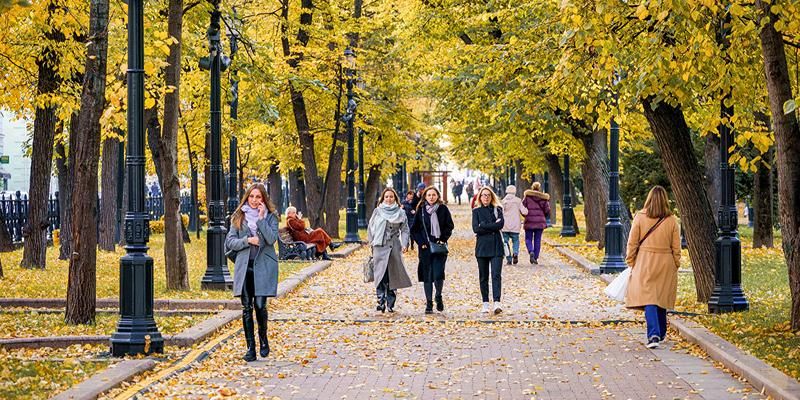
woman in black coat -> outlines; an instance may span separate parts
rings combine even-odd
[[[411,230],[411,236],[418,245],[419,256],[418,275],[418,281],[423,282],[426,298],[426,306],[425,313],[430,315],[433,311],[433,287],[437,290],[435,297],[437,311],[444,311],[442,295],[443,282],[445,278],[445,266],[448,254],[439,253],[433,254],[430,250],[430,242],[446,245],[454,229],[454,225],[450,211],[443,203],[438,190],[432,186],[425,189],[422,193],[422,199],[418,204],[413,224]]]
[[[503,211],[499,204],[497,197],[490,187],[484,186],[478,193],[478,199],[472,212],[472,226],[476,236],[476,242],[475,253],[478,265],[480,288],[483,302],[482,313],[489,313],[489,274],[491,270],[492,290],[495,314],[502,312],[501,300],[502,266],[502,260],[504,256],[504,251],[501,230],[504,225]]]

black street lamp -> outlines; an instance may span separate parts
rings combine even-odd
[[[720,313],[749,310],[749,304],[741,287],[741,244],[737,233],[738,216],[735,204],[735,185],[734,167],[729,164],[729,149],[734,143],[733,133],[730,127],[733,108],[724,104],[731,99],[729,90],[722,99],[720,106],[720,115],[722,121],[719,126],[720,144],[720,201],[718,215],[719,225],[718,236],[715,242],[716,255],[715,260],[715,285],[708,303],[709,313]],[[731,18],[729,10],[723,19],[719,38],[724,52],[728,49],[729,43]]]
[[[576,236],[576,232],[574,228],[574,224],[573,220],[574,216],[571,203],[570,184],[569,155],[565,153],[564,158],[563,183],[563,195],[562,218],[562,229],[560,233],[561,237],[572,237]]]
[[[623,236],[623,228],[620,217],[621,209],[621,204],[619,192],[619,126],[613,117],[610,124],[609,185],[609,201],[607,207],[607,222],[605,226],[605,255],[603,260],[600,265],[600,273],[614,273],[622,271],[627,267],[625,262]]]
[[[355,189],[354,134],[354,125],[356,114],[357,105],[354,95],[353,90],[355,74],[355,54],[352,49],[348,48],[344,52],[345,62],[346,66],[345,71],[347,78],[346,84],[347,88],[347,107],[345,115],[342,118],[346,124],[347,134],[347,159],[346,184],[348,192],[346,214],[346,235],[344,241],[347,243],[353,243],[360,242],[360,238],[358,232],[358,215],[356,206]]]
[[[358,169],[359,173],[358,192],[357,204],[358,222],[358,229],[367,229],[367,223],[365,201],[365,191],[364,166],[363,129],[358,129],[358,144],[359,162]]]
[[[546,170],[543,174],[543,189],[544,193],[550,193],[549,184],[549,175],[547,171]],[[550,214],[546,214],[546,221],[547,227],[551,227],[552,225]]]
[[[230,137],[229,148],[229,168],[228,191],[227,205],[228,217],[226,220],[229,224],[230,217],[236,209],[238,205],[237,174],[237,150],[238,140],[233,132]],[[238,118],[238,85],[239,81],[238,77],[237,68],[232,68],[229,78],[231,96],[230,105],[230,119],[235,122]],[[232,63],[238,49],[238,41],[239,33],[235,26],[237,20],[234,18],[227,30],[227,34],[229,38],[231,54],[230,59]]]
[[[120,317],[116,330],[110,340],[112,356],[158,353],[163,353],[164,341],[153,317],[153,259],[147,254],[149,237],[149,217],[144,206],[145,201],[144,108],[144,51],[143,0],[128,0],[128,59],[127,82],[128,109],[127,113],[128,149],[126,160],[128,199],[128,208],[125,218],[126,255],[120,258]]]
[[[210,55],[201,59],[200,64],[203,69],[210,69],[211,90],[210,99],[210,133],[209,196],[207,203],[209,227],[207,231],[207,269],[201,281],[201,287],[205,290],[225,290],[232,287],[232,281],[227,265],[227,260],[224,253],[224,242],[227,231],[225,227],[225,204],[222,197],[223,193],[223,171],[221,157],[221,111],[220,78],[223,63],[220,40],[220,23],[221,13],[219,9],[219,0],[215,0],[208,32]],[[226,59],[225,64],[230,62]]]

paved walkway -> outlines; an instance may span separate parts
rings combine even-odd
[[[452,240],[445,285],[445,312],[426,316],[421,285],[400,291],[395,314],[375,312],[374,286],[361,282],[361,262],[369,252],[364,248],[346,260],[340,260],[286,298],[270,303],[270,341],[273,351],[268,359],[247,364],[240,359],[245,347],[242,335],[231,339],[204,361],[170,379],[152,385],[143,398],[208,398],[223,395],[309,399],[411,398],[594,399],[752,399],[763,398],[750,387],[692,354],[697,352],[673,335],[666,349],[650,350],[644,347],[644,330],[640,316],[605,298],[600,280],[570,265],[546,251],[536,267],[523,260],[518,266],[504,266],[504,312],[496,317],[482,314],[468,209],[458,206],[454,211],[457,232]],[[409,274],[416,279],[416,256],[408,253],[407,262]]]

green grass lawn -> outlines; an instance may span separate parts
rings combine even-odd
[[[10,253],[2,253],[5,278],[0,279],[0,297],[11,298],[17,297],[42,298],[66,298],[66,293],[69,265],[68,261],[58,259],[58,248],[50,246],[47,250],[47,265],[45,270],[27,270],[19,267],[23,252],[22,247]],[[154,235],[150,238],[148,254],[154,259],[154,294],[156,299],[232,299],[232,294],[228,291],[201,290],[200,283],[206,269],[206,247],[205,232],[199,240],[192,234],[192,242],[185,245],[188,262],[190,291],[166,291],[164,263],[164,235]],[[126,252],[119,246],[115,252],[97,251],[97,298],[117,298],[119,291],[119,260]],[[279,266],[279,279],[283,279],[310,265],[310,263],[288,262],[281,262]],[[232,269],[232,262],[227,265]]]
[[[791,332],[790,327],[790,313],[791,297],[788,285],[787,269],[781,247],[781,236],[779,231],[775,231],[775,247],[771,249],[752,249],[753,229],[741,224],[738,229],[742,246],[742,286],[750,304],[750,310],[746,312],[732,313],[719,315],[707,314],[707,304],[697,303],[693,275],[689,273],[679,273],[678,296],[676,310],[700,314],[690,318],[706,327],[716,334],[796,379],[800,379],[800,332]],[[602,261],[605,250],[597,248],[596,243],[587,243],[581,235],[571,238],[559,238],[560,226],[545,230],[545,236],[559,243],[582,244],[591,244],[591,246],[574,246],[568,247],[593,262],[598,263]],[[682,268],[690,268],[688,251],[684,249],[682,255]],[[576,217],[581,227],[585,226],[583,222],[582,205],[576,208]]]

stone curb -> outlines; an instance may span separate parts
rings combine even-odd
[[[94,400],[101,394],[119,385],[123,382],[140,373],[155,367],[156,363],[151,359],[125,361],[103,370],[89,378],[85,381],[57,395],[52,399],[81,399]],[[165,337],[165,344],[186,347],[190,346],[198,341],[203,340],[241,316],[240,311],[223,311],[212,317],[207,319],[175,336]],[[280,282],[277,293],[278,298],[285,296],[305,280],[329,267],[333,263],[329,261],[321,261],[311,265]],[[111,336],[99,336],[101,343],[106,343]],[[142,365],[132,364],[125,365],[131,361],[148,362]],[[237,302],[238,308],[242,305]],[[111,371],[113,367],[117,371]]]
[[[154,302],[154,310],[217,310],[224,309],[233,310],[242,308],[240,302],[236,300],[194,300],[172,299],[156,299]],[[66,300],[61,298],[43,298],[39,299],[31,298],[0,298],[0,308],[24,307],[33,308],[65,308],[66,304]],[[96,308],[119,308],[119,299],[99,298],[96,302]]]
[[[359,243],[357,244],[350,244],[339,250],[330,254],[330,258],[344,258],[348,256],[359,249],[365,244]]]
[[[554,250],[567,258],[578,266],[586,270],[594,275],[600,275],[600,270],[599,266],[590,261],[581,255],[567,248],[558,246],[556,243],[548,239],[542,239],[543,242],[549,246],[553,247]]]
[[[82,399],[96,399],[101,394],[109,390],[141,373],[152,369],[156,366],[156,362],[151,359],[139,359],[137,360],[126,360],[105,369],[86,380],[51,398],[53,400]]]
[[[777,400],[800,400],[800,382],[794,379],[759,359],[744,352],[734,345],[695,322],[683,319],[670,314],[669,319],[670,324],[688,341],[698,345],[713,359],[743,378],[760,391]],[[572,258],[571,251],[553,246],[550,241],[546,241],[547,244],[579,266],[593,273],[595,269],[599,272],[599,267],[595,264],[578,255],[578,259]],[[609,284],[614,279],[615,275],[605,274],[597,277]]]

